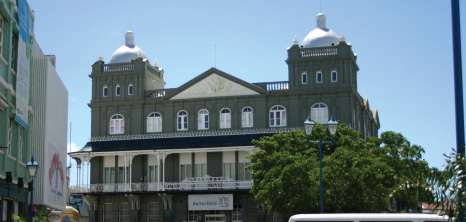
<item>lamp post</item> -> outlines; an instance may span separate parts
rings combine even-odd
[[[322,137],[319,137],[319,141],[309,141],[309,137],[312,135],[312,131],[315,125],[310,116],[308,116],[307,120],[304,122],[305,132],[308,137],[307,143],[310,144],[319,144],[319,156],[320,178],[320,213],[323,213],[323,193],[322,164],[322,144],[327,143],[334,143],[334,141],[322,141]],[[328,129],[331,136],[333,137],[336,133],[339,124],[334,118],[332,114],[330,121],[327,124]]]
[[[34,181],[37,171],[38,167],[39,169],[39,165],[35,160],[33,156],[31,157],[31,161],[26,164],[29,174],[31,181],[31,186],[30,211],[30,221],[32,222],[33,216],[33,203],[34,185]]]

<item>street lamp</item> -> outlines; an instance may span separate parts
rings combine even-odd
[[[308,145],[312,143],[313,144],[319,144],[319,153],[320,181],[320,213],[323,213],[323,189],[322,168],[322,144],[325,143],[330,143],[334,144],[334,141],[322,141],[322,137],[319,137],[319,141],[311,141],[307,140]],[[331,136],[333,137],[336,133],[339,124],[334,118],[332,114],[330,121],[327,124],[328,129]],[[308,137],[310,137],[312,133],[312,131],[315,125],[310,116],[308,116],[307,120],[304,122],[305,132]]]
[[[33,156],[31,157],[31,161],[26,164],[29,174],[31,181],[31,191],[30,215],[30,221],[33,221],[33,201],[34,185],[34,181],[37,171],[38,167],[39,169],[39,165],[35,160]]]

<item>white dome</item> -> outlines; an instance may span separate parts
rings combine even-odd
[[[326,19],[324,14],[320,12],[317,16],[317,28],[313,30],[306,36],[302,42],[303,48],[323,47],[332,46],[332,42],[335,46],[336,45],[340,42],[339,38],[336,33],[326,27],[325,21]]]
[[[109,63],[121,63],[130,62],[133,60],[137,59],[138,57],[142,57],[144,61],[145,60],[149,59],[146,55],[138,46],[134,45],[134,35],[132,31],[128,31],[125,36],[125,45],[122,46],[115,51],[112,56]]]

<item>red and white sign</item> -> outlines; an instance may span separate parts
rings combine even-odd
[[[188,198],[188,210],[192,211],[209,210],[233,210],[233,194],[210,194],[206,195],[189,195]]]

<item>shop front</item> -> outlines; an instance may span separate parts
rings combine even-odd
[[[243,221],[242,214],[244,210],[241,206],[241,204],[235,203],[233,198],[233,194],[198,194],[194,195],[188,195],[188,217],[190,222],[205,222],[209,221],[222,222],[238,222]]]

